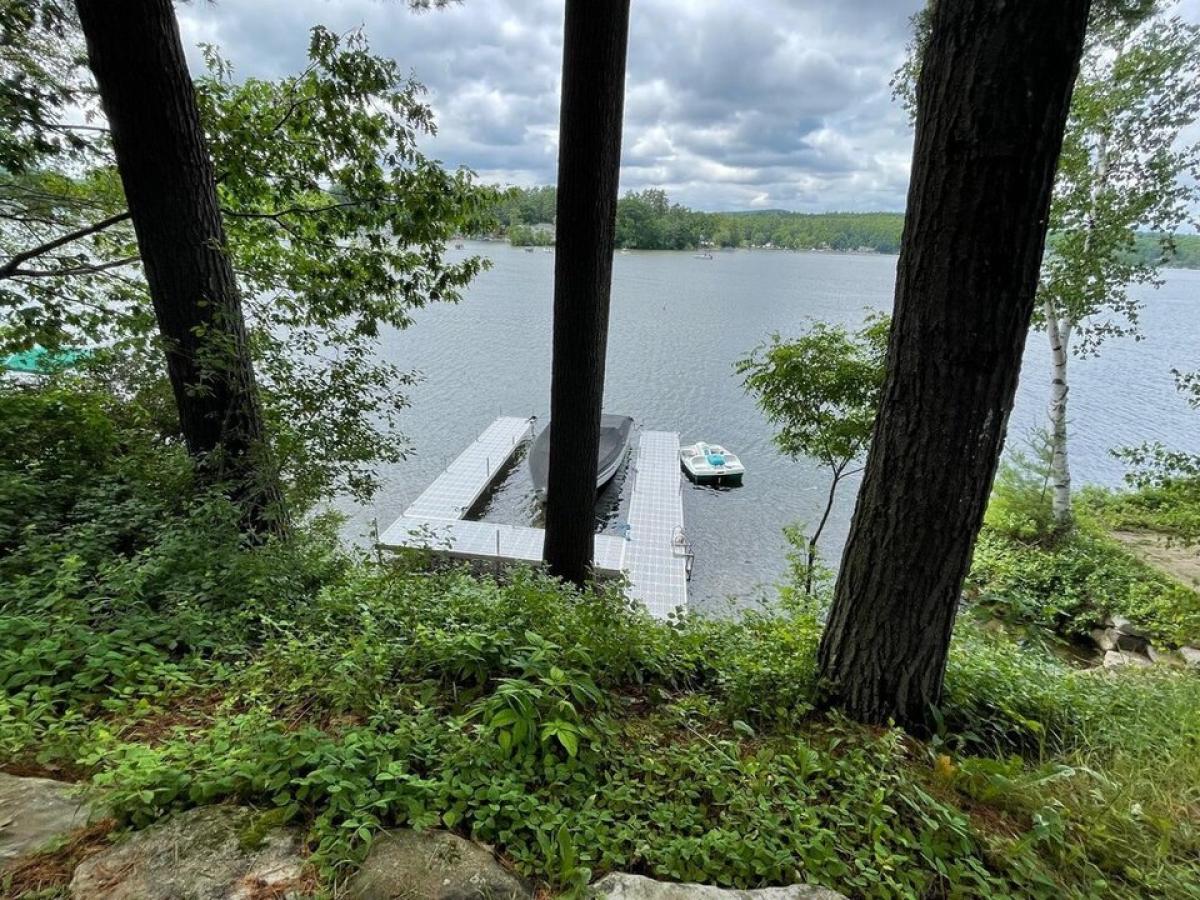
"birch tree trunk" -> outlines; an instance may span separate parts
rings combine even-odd
[[[879,415],[819,657],[819,672],[828,700],[863,722],[883,724],[891,720],[919,732],[928,730],[941,695],[953,622],[1001,451],[1033,311],[1053,182],[1090,6],[1089,0],[961,0],[934,4],[931,33],[921,68],[913,165],[897,277],[895,307]]]
[[[1053,521],[1060,526],[1067,526],[1072,518],[1071,476],[1069,467],[1067,418],[1069,385],[1068,375],[1069,344],[1073,323],[1066,317],[1061,318],[1052,301],[1048,297],[1044,303],[1046,329],[1051,349],[1052,365],[1051,397],[1049,407],[1051,451],[1050,473]]]

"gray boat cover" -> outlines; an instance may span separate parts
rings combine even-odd
[[[632,435],[633,418],[627,416],[604,414],[601,418],[597,480],[597,490],[601,489],[613,476],[618,468],[615,464],[626,454]],[[538,493],[544,495],[547,489],[550,435],[550,423],[535,439],[529,453],[528,459],[531,476],[535,489]]]

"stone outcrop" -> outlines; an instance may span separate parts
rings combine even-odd
[[[614,873],[606,876],[592,886],[590,890],[594,897],[609,900],[846,900],[844,895],[822,887],[805,884],[747,890],[727,889],[706,885],[658,881],[644,876],[619,873]]]
[[[1105,651],[1102,665],[1106,668],[1139,667],[1147,667],[1153,665],[1150,659],[1135,653],[1116,650]]]
[[[345,896],[351,900],[527,900],[533,896],[530,887],[503,867],[488,849],[447,832],[396,830],[377,836],[366,860],[348,886]]]
[[[126,840],[85,860],[78,866],[70,884],[72,900],[252,900],[303,896],[303,855],[300,829],[285,827],[268,829],[251,842],[259,814],[247,808],[211,805],[181,813],[134,834]]]
[[[91,809],[77,798],[75,785],[44,778],[20,777],[0,773],[0,863],[37,851],[55,839],[88,824]]]

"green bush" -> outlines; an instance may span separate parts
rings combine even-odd
[[[1080,505],[1106,527],[1116,530],[1151,531],[1166,535],[1181,544],[1190,545],[1200,540],[1200,479],[1184,479],[1163,484],[1147,486],[1135,490],[1115,491],[1093,488],[1084,489],[1079,498]]]
[[[1200,640],[1200,594],[1163,575],[1131,556],[1118,543],[1083,526],[1050,545],[1023,543],[986,528],[978,539],[969,583],[980,594],[980,602],[993,614],[1014,622],[1031,624],[1070,636],[1083,636],[1112,613],[1126,616],[1157,644],[1176,646]]]

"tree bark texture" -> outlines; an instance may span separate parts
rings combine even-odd
[[[90,61],[111,131],[114,150],[166,354],[167,368],[187,449],[198,459],[200,471],[208,478],[231,486],[236,499],[245,504],[248,525],[258,528],[283,521],[278,484],[264,447],[264,429],[247,342],[243,313],[218,206],[214,171],[199,117],[171,0],[76,0]]]
[[[563,56],[557,192],[550,447],[546,502],[544,558],[552,574],[582,586],[592,565],[594,548],[594,512],[621,144],[629,0],[567,0]]]
[[[940,698],[953,622],[1002,447],[1032,313],[1054,175],[1089,12],[1089,0],[962,0],[937,3],[919,80],[915,149],[900,256],[886,379],[870,452],[818,660],[827,699],[865,723],[893,721],[917,731],[927,729]]]

